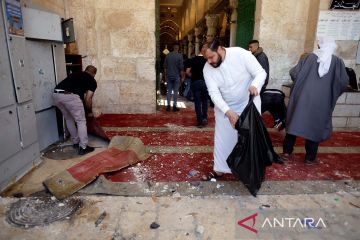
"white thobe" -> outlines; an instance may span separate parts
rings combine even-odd
[[[203,70],[205,80],[208,90],[210,96],[215,105],[215,129],[214,152],[214,171],[226,173],[232,173],[226,162],[229,155],[237,143],[237,130],[234,129],[225,113],[230,109],[240,115],[248,103],[249,99],[249,86],[255,86],[259,93],[265,81],[266,73],[251,52],[238,47],[226,48],[226,53],[225,58],[222,63],[218,68],[214,68],[207,62]],[[261,114],[261,101],[259,95],[254,98],[254,103]]]

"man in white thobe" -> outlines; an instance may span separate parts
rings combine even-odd
[[[205,80],[208,90],[210,96],[215,105],[214,111],[215,113],[215,129],[214,152],[214,171],[203,177],[205,181],[215,177],[215,178],[225,173],[232,173],[226,162],[229,155],[232,151],[237,142],[237,132],[234,128],[236,122],[249,101],[249,94],[255,95],[254,103],[261,114],[261,102],[259,94],[266,78],[266,73],[251,52],[239,47],[225,48],[221,46],[216,38],[209,46],[205,54],[207,61],[203,70]]]

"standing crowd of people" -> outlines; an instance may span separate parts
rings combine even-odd
[[[237,142],[237,132],[234,128],[239,117],[249,101],[249,94],[254,95],[254,103],[260,113],[267,111],[271,114],[274,120],[274,128],[281,130],[285,129],[286,134],[283,145],[283,151],[280,161],[290,160],[297,136],[305,139],[305,163],[309,165],[318,163],[317,154],[319,143],[330,138],[332,131],[332,115],[337,99],[346,90],[349,80],[343,60],[335,56],[336,44],[334,40],[319,40],[318,49],[312,53],[302,55],[297,65],[290,70],[290,75],[293,82],[288,107],[285,104],[285,96],[283,92],[277,89],[267,89],[270,77],[270,67],[268,57],[256,39],[249,42],[248,50],[238,47],[225,48],[216,37],[212,42],[204,44],[201,48],[200,54],[188,60],[184,67],[182,55],[178,53],[178,46],[174,46],[175,53],[171,53],[166,57],[164,67],[166,77],[168,81],[167,92],[167,111],[170,111],[171,94],[174,99],[173,109],[177,112],[176,101],[180,83],[180,78],[191,77],[191,89],[194,102],[197,122],[197,127],[202,127],[207,125],[208,95],[215,106],[214,166],[212,172],[203,176],[204,180],[218,177],[225,173],[231,173],[226,161],[229,155]]]

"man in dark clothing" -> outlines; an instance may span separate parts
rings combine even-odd
[[[203,70],[205,63],[206,65],[206,60],[203,55],[206,50],[206,46],[201,46],[201,53],[197,56],[193,57],[193,58],[188,60],[188,65],[186,70],[186,74],[191,75],[191,91],[193,92],[194,98],[195,109],[197,118],[197,128],[201,128],[207,125],[208,121],[207,119],[208,105],[208,93],[203,74]]]
[[[168,54],[165,59],[164,65],[164,69],[165,81],[167,81],[167,106],[166,110],[170,112],[170,106],[172,91],[173,93],[173,111],[180,111],[177,107],[177,97],[180,85],[180,81],[181,81],[183,82],[185,77],[183,63],[183,56],[179,53],[178,52],[179,48],[178,44],[173,46],[173,51]],[[181,80],[180,80],[180,76],[181,76]]]
[[[306,153],[305,158],[305,163],[310,165],[316,163],[316,159],[319,142],[329,139],[332,132],[332,113],[335,107],[338,97],[343,93],[347,86],[349,79],[347,75],[343,61],[334,55],[337,46],[334,40],[320,40],[319,45],[320,49],[317,50],[303,58],[295,67],[290,70],[290,76],[294,82],[290,96],[287,114],[287,121],[286,136],[284,142],[282,160],[288,160],[292,152],[297,136],[303,137],[306,141],[305,146]]]
[[[87,130],[85,112],[85,108],[89,115],[92,114],[92,98],[97,86],[96,80],[94,78],[96,74],[97,70],[94,66],[90,65],[86,67],[84,72],[75,73],[71,74],[57,85],[54,90],[53,98],[54,100],[54,105],[58,107],[62,113],[65,119],[67,127],[70,133],[73,143],[74,148],[78,148],[79,155],[83,155],[90,152],[94,151],[94,147],[87,146],[88,142]]]
[[[264,53],[262,47],[259,46],[259,41],[257,40],[251,40],[248,45],[249,51],[253,52],[252,53],[256,58],[260,64],[264,69],[267,74],[267,76],[265,80],[265,82],[261,90],[261,92],[263,92],[268,84],[269,80],[269,63],[267,55]]]
[[[281,131],[285,127],[286,109],[285,103],[284,101],[285,97],[283,92],[279,90],[274,89],[270,89],[266,90],[266,87],[269,81],[269,63],[267,55],[263,51],[262,47],[259,46],[259,40],[253,40],[249,42],[248,47],[249,49],[256,58],[260,64],[264,69],[266,71],[267,75],[265,82],[261,90],[260,95],[262,103],[261,109],[263,113],[267,111],[273,116],[274,122],[274,127]]]

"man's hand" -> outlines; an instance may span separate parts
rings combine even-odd
[[[250,94],[256,96],[258,95],[258,92],[256,87],[254,86],[250,86],[249,89]]]
[[[235,125],[237,121],[239,118],[238,114],[231,110],[228,110],[225,115],[228,117],[231,124],[234,129],[235,127]]]

